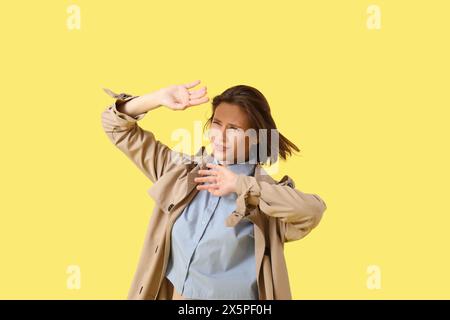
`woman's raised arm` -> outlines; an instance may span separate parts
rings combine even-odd
[[[106,108],[101,115],[103,128],[111,142],[125,154],[152,182],[156,182],[163,174],[179,164],[184,155],[171,149],[166,145],[155,138],[154,134],[150,131],[143,129],[136,123],[146,115],[148,111],[155,109],[161,106],[165,106],[173,110],[183,110],[191,106],[200,105],[210,100],[206,95],[206,87],[192,91],[188,90],[201,82],[198,80],[191,83],[180,85],[175,85],[165,88],[140,96],[136,96],[125,93],[117,94],[108,89],[104,89],[108,94],[116,99],[114,103]]]

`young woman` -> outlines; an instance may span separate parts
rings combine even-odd
[[[211,116],[205,124],[213,151],[207,155],[203,146],[195,156],[174,151],[154,137],[152,132],[141,128],[137,123],[150,111],[162,106],[175,110],[183,110],[209,102],[206,86],[194,91],[200,80],[191,83],[170,86],[141,96],[130,95],[125,93],[117,94],[105,88],[105,91],[117,100],[102,113],[103,128],[110,140],[133,161],[153,183],[148,193],[155,199],[156,206],[148,227],[139,263],[128,295],[128,299],[291,299],[291,295],[283,250],[285,242],[301,239],[317,226],[327,206],[320,196],[302,192],[296,188],[293,180],[286,174],[279,182],[272,179],[260,165],[275,163],[279,157],[284,160],[298,148],[278,131],[271,114],[269,104],[261,92],[250,86],[240,85],[229,88],[213,99]]]

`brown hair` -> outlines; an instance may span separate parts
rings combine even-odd
[[[266,157],[261,158],[260,151],[260,142],[258,137],[258,143],[256,147],[256,162],[260,164],[266,163],[269,159],[271,164],[277,161],[279,155],[284,161],[295,151],[300,152],[298,147],[279,132],[272,117],[269,104],[267,100],[261,92],[255,88],[245,85],[237,85],[227,89],[222,93],[214,97],[212,101],[212,114],[205,124],[204,129],[210,126],[214,117],[215,111],[220,103],[224,102],[240,106],[246,112],[252,128],[259,132],[260,129],[268,129],[262,132],[268,133],[263,135],[263,140],[267,141],[265,153]],[[279,135],[278,149],[278,153],[272,155],[271,132],[274,128]]]

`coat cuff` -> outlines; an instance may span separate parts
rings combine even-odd
[[[236,203],[236,208],[232,214],[228,218],[226,222],[226,226],[234,226],[245,216],[251,213],[252,209],[258,205],[260,193],[260,188],[255,177],[251,176],[242,175],[238,175],[236,186],[236,192],[237,196]]]
[[[118,107],[126,102],[138,97],[138,95],[133,95],[126,93],[122,93],[118,94],[114,92],[107,88],[102,89],[110,96],[116,99],[115,101],[109,108],[115,116],[114,119],[119,126],[122,127],[132,125],[136,122],[144,118],[147,112],[142,113],[137,115],[133,117],[117,110],[117,106]]]
[[[245,198],[250,195],[253,196],[259,196],[260,194],[260,188],[255,177],[251,176],[248,176],[240,174],[237,179],[236,186],[236,191],[238,198],[242,198],[243,197]]]

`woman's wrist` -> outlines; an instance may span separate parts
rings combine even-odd
[[[142,96],[143,100],[142,101],[142,108],[144,112],[147,112],[154,109],[161,107],[163,104],[163,89],[160,89],[146,94]]]
[[[144,113],[162,106],[162,97],[163,93],[161,89],[137,97],[133,99],[126,102],[118,107],[118,111],[122,112],[133,117],[138,115]]]

